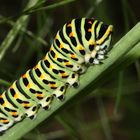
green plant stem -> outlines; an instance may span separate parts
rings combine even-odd
[[[0,85],[9,86],[11,85],[11,83],[6,81],[2,79],[0,79]]]
[[[119,67],[119,65],[124,65],[125,63],[125,54],[129,60],[134,51],[134,48],[137,47],[138,43],[140,43],[140,23],[139,23],[115,44],[113,49],[109,52],[108,57],[108,59],[104,60],[104,64],[100,65],[95,65],[90,67],[85,74],[80,77],[80,86],[77,88],[68,88],[68,89],[65,96],[66,96],[65,100],[62,102],[61,102],[58,100],[53,100],[51,108],[49,111],[45,111],[41,109],[40,109],[36,119],[34,120],[26,119],[20,123],[17,124],[13,127],[6,131],[5,135],[1,136],[0,139],[1,140],[15,140],[20,138],[37,126],[40,123],[46,119],[48,119],[54,115],[58,110],[67,105],[65,104],[71,103],[72,99],[75,99],[72,97],[80,97],[83,95],[88,94],[96,88],[97,88],[97,85],[101,84],[103,76],[107,76],[110,75],[111,72],[112,74],[114,69],[116,73],[116,67]],[[132,48],[132,53],[131,51]]]
[[[39,36],[34,35],[31,31],[26,29],[27,28],[22,27],[21,30],[23,32],[37,41],[46,46],[47,44],[48,43]],[[8,24],[12,26],[16,25],[14,24],[16,23],[11,20],[10,20],[6,22],[8,23]],[[14,49],[14,51],[15,51],[15,50]]]
[[[109,122],[109,118],[108,117],[105,109],[104,106],[102,99],[100,96],[97,96],[96,100],[97,102],[99,113],[102,125],[102,129],[103,128],[106,139],[107,140],[113,140],[113,139],[110,126]]]
[[[139,61],[136,61],[135,64],[138,77],[138,78],[140,82],[140,65]]]
[[[34,8],[34,7],[30,9],[28,9],[22,13],[24,14],[28,14],[39,11],[44,10],[49,10],[60,6],[65,5],[74,1],[76,0],[64,0],[62,1],[61,1],[57,3],[51,4],[51,5],[39,8],[38,7]]]
[[[122,91],[123,86],[122,88],[123,82],[124,72],[122,71],[120,71],[118,75],[118,89],[116,101],[114,110],[114,114],[117,114],[118,113],[118,109],[121,101]]]

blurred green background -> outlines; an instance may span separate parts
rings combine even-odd
[[[45,54],[48,50],[53,39],[57,31],[61,28],[64,23],[74,18],[81,17],[94,17],[103,21],[108,24],[114,24],[114,31],[112,45],[114,44],[138,22],[140,18],[140,12],[139,8],[140,4],[139,0],[91,0],[49,0],[43,1],[37,8],[33,8],[33,12],[23,12],[24,9],[28,2],[28,0],[16,0],[12,1],[6,0],[0,0],[0,43],[2,44],[6,37],[18,18],[20,18],[25,13],[31,16],[27,20],[23,29],[18,34],[3,54],[0,60],[0,92],[7,88],[10,84],[28,69],[34,66]],[[140,61],[138,60],[119,72],[111,73],[109,77],[107,75],[104,83],[97,89],[96,89],[90,94],[73,102],[55,116],[50,119],[50,120],[39,125],[36,129],[24,136],[23,140],[32,140],[30,139],[39,140],[140,140],[140,74]],[[0,47],[0,56],[3,51],[2,45]]]

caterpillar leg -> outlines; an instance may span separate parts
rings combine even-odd
[[[102,62],[100,62],[108,57],[104,54],[106,52],[102,50],[99,50],[99,52],[93,51],[91,54],[91,58],[89,59],[89,63],[92,64],[102,64]]]
[[[53,93],[53,95],[59,99],[59,100],[63,100],[64,99],[64,95],[67,88],[67,85],[65,84],[61,86],[56,89]]]
[[[37,105],[30,107],[29,109],[24,112],[26,112],[26,116],[31,119],[35,119],[36,117],[37,111],[38,113],[39,106],[35,106]]]
[[[91,54],[87,53],[84,58],[85,59],[85,63],[89,63],[90,57],[91,59]]]
[[[45,97],[41,100],[40,99],[40,104],[43,109],[48,110],[50,107],[50,105],[53,99],[53,95],[52,94],[47,92]]]
[[[75,73],[71,73],[68,78],[67,81],[68,84],[73,87],[77,87],[79,84],[79,80],[78,82],[79,76],[79,74]]]
[[[81,65],[81,67],[79,71],[77,72],[80,74],[82,74],[86,72],[87,68],[85,65]]]

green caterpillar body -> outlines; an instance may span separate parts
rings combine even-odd
[[[37,65],[33,68],[29,70],[17,80],[5,91],[0,95],[0,132],[2,132],[13,126],[13,124],[22,120],[26,117],[34,119],[40,106],[44,109],[48,109],[54,96],[61,100],[64,98],[64,95],[68,86],[77,87],[79,84],[79,78],[80,74],[85,73],[87,68],[87,64],[93,65],[96,64],[100,64],[103,59],[105,59],[106,54],[110,48],[111,37],[112,33],[113,27],[112,25],[106,25],[102,22],[95,19],[80,18],[78,19],[74,19],[64,25],[62,29],[58,31],[49,51],[43,59],[39,61]]]

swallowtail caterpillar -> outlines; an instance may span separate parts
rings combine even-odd
[[[68,86],[75,87],[79,86],[79,76],[84,73],[85,73],[87,68],[87,64],[90,65],[100,64],[106,57],[107,52],[110,50],[110,45],[113,28],[113,25],[106,25],[102,22],[92,18],[91,19],[87,18],[77,18],[79,19],[74,19],[65,24],[57,33],[55,38],[51,46],[44,59],[40,60],[36,66],[29,70],[17,80],[5,91],[0,95],[0,132],[2,132],[13,126],[13,124],[22,120],[26,117],[28,117],[32,119],[35,118],[39,108],[40,107],[47,110],[49,107],[54,96],[55,97],[61,100],[64,98],[64,95]]]

